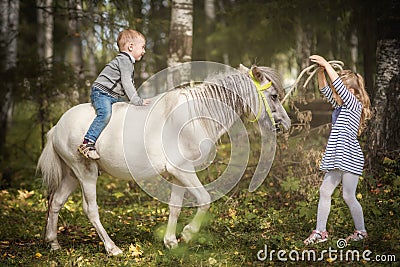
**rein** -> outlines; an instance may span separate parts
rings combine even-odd
[[[254,120],[249,120],[250,122],[254,122],[258,121],[261,115],[262,111],[262,103],[264,103],[265,110],[267,113],[272,123],[272,125],[275,125],[275,122],[273,117],[272,112],[268,103],[266,97],[263,93],[263,91],[268,90],[272,85],[272,81],[262,86],[261,85],[259,81],[255,79],[250,69],[249,73],[250,77],[251,77],[253,82],[256,87],[259,99],[259,103],[260,102],[258,114],[256,116]]]
[[[304,89],[312,78],[317,72],[319,68],[319,64],[314,64],[308,67],[307,67],[301,72],[292,86],[281,102],[283,105],[285,102],[294,91],[297,87],[298,84],[305,73],[309,76],[306,81],[302,87]],[[341,61],[333,60],[327,62],[334,68],[341,70],[343,70],[344,63]]]

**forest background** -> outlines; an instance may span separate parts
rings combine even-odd
[[[120,182],[104,174],[99,181],[98,196],[102,220],[106,228],[115,231],[115,241],[125,247],[126,255],[117,259],[108,258],[102,250],[99,240],[82,212],[79,191],[72,196],[63,212],[59,230],[63,250],[57,254],[51,253],[40,241],[46,207],[40,179],[35,173],[37,160],[45,143],[45,134],[69,107],[89,101],[90,85],[104,65],[117,54],[116,38],[120,29],[131,28],[141,31],[147,38],[146,54],[143,60],[135,64],[135,83],[138,87],[153,74],[177,63],[197,60],[219,62],[235,67],[241,63],[247,66],[254,64],[275,67],[284,78],[284,84],[288,89],[302,69],[310,65],[308,55],[317,54],[344,62],[346,66],[364,76],[374,115],[360,140],[367,160],[365,172],[359,184],[358,197],[363,207],[370,236],[368,243],[360,245],[358,249],[370,248],[376,255],[394,255],[400,260],[399,198],[400,188],[400,123],[398,114],[400,110],[400,34],[399,3],[395,1],[309,1],[284,0],[274,1],[211,0],[150,1],[32,0],[22,1],[1,0],[0,76],[4,82],[0,90],[0,194],[1,204],[0,262],[5,264],[118,265],[142,264],[146,265],[253,265],[260,263],[255,254],[267,244],[276,249],[290,249],[302,247],[301,242],[314,227],[319,185],[323,176],[317,169],[330,130],[330,106],[322,99],[315,84],[296,91],[286,106],[293,123],[291,132],[279,135],[274,165],[262,187],[254,195],[247,192],[246,187],[258,157],[256,150],[242,182],[224,199],[214,204],[208,225],[199,235],[198,239],[177,252],[165,251],[159,238],[167,219],[166,206],[150,198],[133,183]],[[329,228],[334,241],[352,231],[352,219],[340,195],[340,188],[333,198],[333,208]],[[201,175],[206,182],[223,170],[227,147],[221,144],[213,167]],[[186,18],[177,21],[173,11],[182,8]],[[146,97],[160,93],[155,89],[139,93]],[[330,257],[323,264],[335,264]],[[372,264],[353,261],[349,264]],[[188,218],[193,211],[189,210],[185,213]],[[279,260],[267,263],[280,264]]]

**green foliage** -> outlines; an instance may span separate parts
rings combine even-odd
[[[286,179],[282,182],[281,181],[281,186],[285,192],[296,191],[299,189],[300,181],[300,180],[293,176],[293,173],[291,165],[288,169],[288,175]]]
[[[306,249],[302,242],[315,226],[318,201],[318,190],[322,177],[317,168],[330,130],[325,126],[312,129],[295,126],[291,136],[279,135],[275,161],[270,173],[263,185],[256,192],[249,194],[247,187],[259,158],[259,140],[256,140],[257,129],[248,129],[252,150],[248,167],[241,181],[229,195],[212,204],[207,221],[193,241],[174,250],[165,250],[162,241],[169,215],[167,206],[149,197],[132,183],[117,182],[106,175],[100,176],[98,184],[98,202],[103,223],[112,238],[125,252],[119,257],[107,257],[102,243],[82,211],[81,193],[74,193],[60,213],[58,236],[63,249],[52,253],[42,241],[46,209],[45,197],[41,192],[41,180],[34,175],[36,162],[41,150],[41,137],[73,103],[76,90],[85,96],[78,101],[85,101],[92,79],[84,68],[78,75],[68,63],[67,51],[69,46],[67,2],[57,1],[55,6],[54,57],[52,68],[36,59],[37,47],[36,7],[34,1],[21,1],[21,22],[19,35],[18,68],[1,74],[2,79],[15,85],[14,116],[7,136],[8,160],[1,163],[1,172],[6,167],[12,170],[12,182],[9,188],[0,192],[0,265],[39,266],[258,266],[278,265],[309,266],[311,262],[258,262],[256,254],[267,245],[272,249]],[[368,11],[368,5],[356,6],[357,2],[331,1],[224,1],[218,1],[215,23],[208,23],[203,12],[203,1],[195,1],[195,7],[193,59],[226,62],[235,67],[240,63],[266,65],[282,69],[282,73],[295,67],[297,42],[296,27],[300,25],[312,32],[315,50],[350,63],[349,36],[361,28],[353,26],[364,23],[364,11]],[[162,0],[148,1],[114,1],[83,1],[82,35],[84,52],[83,65],[88,63],[88,48],[86,32],[92,27],[96,28],[96,71],[100,70],[115,53],[115,36],[120,29],[127,26],[143,31],[147,40],[147,53],[143,62],[137,63],[137,86],[150,75],[166,67],[170,10],[170,2]],[[400,260],[400,215],[400,158],[395,154],[384,159],[376,177],[366,175],[360,180],[357,197],[363,207],[369,238],[365,243],[351,244],[350,248],[369,249],[376,254],[395,254]],[[354,228],[351,216],[338,187],[332,199],[332,208],[328,224],[331,241],[310,247],[317,251],[336,246],[336,241],[350,234]],[[214,164],[198,173],[204,183],[210,183],[226,169],[231,148],[223,140],[219,146]],[[183,209],[178,225],[179,233],[193,216],[195,209]],[[296,113],[299,123],[307,123],[310,114],[305,111]],[[342,265],[326,258],[317,265]],[[380,265],[376,263],[346,262],[350,265]],[[89,12],[89,5],[93,5],[95,15]]]
[[[110,177],[104,175],[99,178],[98,191],[98,200],[102,222],[116,244],[122,248],[124,252],[120,257],[107,257],[102,243],[83,212],[81,194],[77,192],[73,194],[60,214],[58,234],[62,249],[52,253],[42,241],[46,208],[45,198],[40,192],[40,184],[32,185],[33,190],[19,189],[0,190],[0,221],[7,222],[2,224],[0,234],[0,265],[49,266],[237,266],[266,264],[279,265],[284,264],[275,257],[273,261],[259,262],[256,254],[267,245],[269,250],[297,250],[312,249],[319,252],[330,247],[336,249],[336,240],[346,237],[354,228],[348,208],[342,199],[340,187],[333,195],[331,214],[327,224],[331,239],[327,242],[309,247],[305,247],[302,242],[315,226],[318,201],[317,188],[306,185],[307,193],[300,198],[298,188],[293,191],[289,185],[289,191],[277,194],[294,176],[282,181],[277,188],[268,182],[254,193],[248,193],[246,182],[241,182],[229,195],[212,204],[207,220],[194,240],[187,244],[181,244],[177,250],[165,250],[162,241],[168,219],[168,206],[157,201],[148,196],[132,183],[118,182]],[[400,237],[399,194],[398,190],[391,186],[381,185],[379,192],[370,189],[367,185],[367,178],[363,177],[359,184],[357,196],[363,207],[369,238],[366,242],[350,244],[346,249],[371,250],[374,255],[400,255],[400,247],[398,241]],[[384,167],[382,179],[396,183],[398,176],[399,161],[387,158],[383,163]],[[194,215],[195,209],[184,208],[178,223],[178,234]],[[327,266],[332,264],[340,266],[341,262],[334,262],[326,256],[317,266]],[[361,265],[374,266],[373,262],[346,262],[353,266]],[[310,266],[311,262],[285,262],[294,266]]]

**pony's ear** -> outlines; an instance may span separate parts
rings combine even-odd
[[[254,77],[258,82],[263,83],[265,80],[265,78],[261,71],[257,66],[253,66],[251,69],[251,71]]]
[[[243,73],[248,73],[249,72],[249,68],[248,68],[245,66],[241,64],[240,63],[238,70]]]

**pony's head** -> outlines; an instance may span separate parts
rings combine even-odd
[[[267,119],[269,116],[271,121],[277,125],[282,124],[285,130],[289,130],[291,123],[290,119],[280,101],[284,94],[284,90],[282,84],[280,75],[273,69],[268,67],[260,67],[253,65],[250,69],[240,64],[239,70],[242,72],[247,74],[254,82],[257,88],[258,94],[260,94],[260,109],[264,109],[264,112],[255,111],[260,114],[256,114],[256,119],[261,121]],[[268,105],[265,104],[265,100],[266,101]]]

